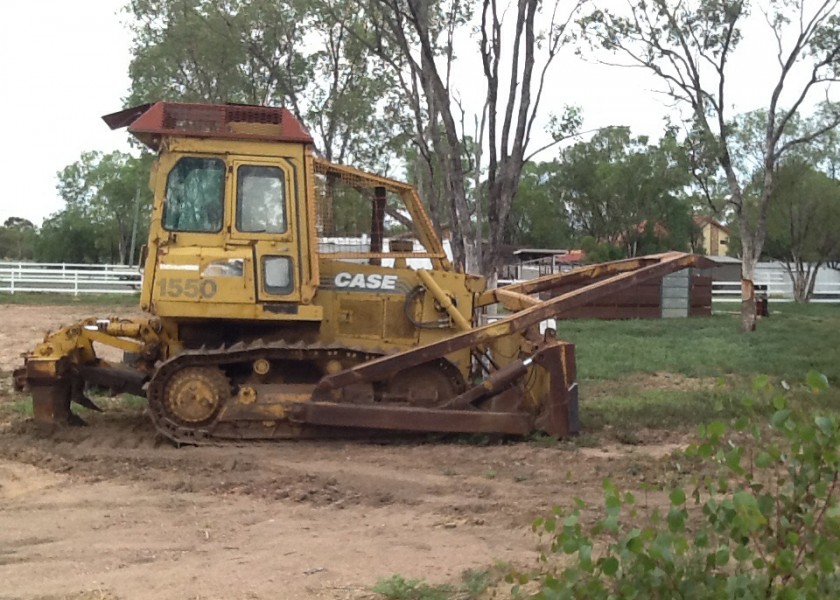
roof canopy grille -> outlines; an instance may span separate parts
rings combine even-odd
[[[113,129],[128,125],[128,130],[146,144],[154,148],[158,148],[162,136],[177,136],[211,138],[227,138],[248,139],[281,142],[313,143],[312,138],[298,120],[285,108],[228,104],[194,104],[159,102],[155,104],[132,108],[102,117]]]

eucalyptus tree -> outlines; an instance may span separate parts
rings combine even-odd
[[[58,173],[57,191],[65,203],[64,208],[46,218],[34,239],[34,259],[45,262],[112,263],[133,263],[139,242],[135,245],[133,241],[145,239],[148,228],[148,216],[151,205],[151,193],[148,189],[148,173],[151,156],[147,154],[136,157],[120,152],[105,154],[101,152],[84,152],[77,161],[67,166]]]
[[[565,200],[567,193],[560,175],[561,166],[557,160],[548,162],[528,163],[523,168],[518,190],[511,209],[510,223],[506,242],[512,245],[542,248],[568,248],[574,245],[575,232],[572,230],[569,209]]]
[[[511,208],[525,163],[533,156],[532,136],[542,103],[546,79],[562,47],[568,41],[567,28],[582,5],[582,0],[567,3],[517,0],[510,11],[496,0],[472,3],[461,0],[356,0],[360,10],[367,15],[367,26],[358,34],[398,78],[406,101],[414,116],[414,140],[431,168],[439,168],[449,208],[456,258],[463,261],[468,271],[481,271],[491,276],[499,265],[500,248],[510,222]],[[481,57],[483,89],[459,89],[452,76],[457,58],[455,38],[469,35],[472,27],[478,35],[476,47]],[[465,96],[482,98],[481,118],[474,118],[475,129],[467,134],[464,101]],[[558,120],[557,139],[565,136],[579,127],[579,114],[572,110]],[[483,205],[481,194],[486,195],[487,253],[482,257],[483,218],[475,212]],[[466,152],[464,141],[468,136],[477,141],[473,152]],[[468,193],[470,180],[475,181],[472,199]],[[487,163],[483,163],[485,145]]]
[[[37,236],[37,231],[33,223],[27,219],[13,216],[6,219],[0,227],[0,259],[23,260],[30,260],[33,258],[35,237]]]
[[[328,6],[319,0],[132,0],[128,6],[134,39],[130,69],[131,85],[128,104],[160,100],[240,103],[287,106],[309,129],[326,159],[385,170],[390,165],[392,153],[402,143],[394,114],[403,109],[391,92],[393,84],[390,77],[347,30],[361,18],[348,3]]]
[[[766,236],[768,213],[776,184],[775,176],[779,162],[790,149],[820,137],[840,123],[840,112],[830,112],[821,122],[793,137],[783,136],[793,118],[799,114],[816,93],[825,90],[840,77],[840,0],[669,0],[648,0],[640,2],[628,0],[619,7],[613,2],[603,2],[582,21],[583,30],[595,46],[619,56],[619,64],[643,68],[657,77],[675,105],[685,110],[715,168],[722,172],[728,189],[728,204],[736,219],[742,246],[742,330],[754,330],[756,320],[753,278]],[[749,210],[745,189],[755,173],[739,170],[733,148],[732,81],[731,62],[745,35],[745,24],[752,11],[758,11],[771,32],[774,45],[752,61],[751,68],[766,71],[774,80],[763,107],[767,117],[761,141],[761,175],[754,211]]]
[[[65,203],[65,208],[45,221],[39,236],[38,251],[40,260],[72,262],[92,262],[99,261],[124,264],[133,263],[137,246],[133,241],[145,239],[148,229],[148,217],[151,205],[151,192],[148,188],[148,173],[151,156],[147,154],[136,157],[118,151],[107,154],[96,152],[84,152],[77,161],[58,172],[57,190]],[[63,240],[73,240],[71,253],[76,256],[62,259]]]

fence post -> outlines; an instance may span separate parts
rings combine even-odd
[[[79,292],[78,285],[78,275],[79,277],[78,271],[74,271],[74,296],[78,296]]]
[[[13,296],[15,292],[14,281],[15,283],[15,270],[13,266],[10,270],[10,292]]]

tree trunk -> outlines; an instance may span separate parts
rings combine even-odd
[[[464,257],[465,273],[478,274],[482,273],[480,262],[480,251],[479,246],[481,242],[476,239],[464,239]]]
[[[741,328],[743,332],[753,332],[756,327],[756,304],[754,280],[755,269],[757,262],[757,258],[754,254],[754,247],[747,219],[740,217],[739,222],[742,239],[742,276],[741,287],[742,293],[741,316]]]
[[[794,259],[795,270],[791,273],[794,301],[797,303],[808,303],[808,293],[810,274],[810,267],[798,257]]]
[[[817,262],[812,265],[806,262],[799,257],[793,256],[793,265],[790,261],[786,261],[785,267],[792,284],[794,301],[797,303],[809,303],[814,290],[817,274],[821,266],[821,262]]]
[[[489,225],[489,247],[483,258],[483,274],[490,276],[496,274],[501,265],[501,251],[505,241],[505,236],[509,223],[510,212],[514,201],[522,167],[522,160],[515,157],[505,157],[499,164],[498,174],[495,180],[488,185],[489,200],[488,205],[490,209],[487,216]]]
[[[813,295],[817,276],[817,274],[822,264],[819,260],[813,266],[812,270],[811,270],[807,288],[806,302],[809,302]]]

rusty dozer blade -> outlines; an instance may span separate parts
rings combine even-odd
[[[381,430],[448,433],[486,433],[524,435],[537,430],[560,437],[579,433],[577,385],[575,379],[574,345],[559,341],[551,341],[545,343],[533,356],[515,361],[497,371],[456,397],[445,401],[439,407],[411,407],[382,404],[353,404],[343,397],[334,402],[324,398],[296,404],[290,411],[290,420],[299,424],[338,427],[350,427]],[[530,368],[543,367],[549,376],[548,399],[535,412],[523,403],[521,382]]]

